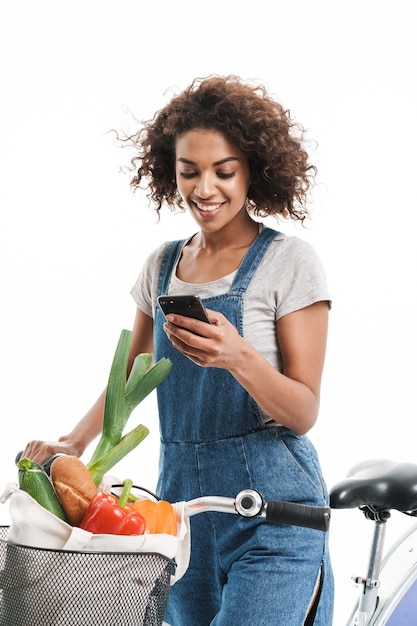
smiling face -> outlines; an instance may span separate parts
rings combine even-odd
[[[250,182],[250,174],[248,162],[244,153],[237,147],[229,142],[222,133],[214,130],[202,129],[193,129],[178,137],[176,143],[176,179],[178,191],[193,217],[203,231],[214,232],[224,227],[234,220],[247,220],[245,202]]]

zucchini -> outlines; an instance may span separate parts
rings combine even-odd
[[[67,521],[67,519],[58,497],[50,480],[45,470],[40,465],[26,457],[24,457],[17,462],[18,472],[18,480],[20,489],[26,492],[43,507],[63,521]]]

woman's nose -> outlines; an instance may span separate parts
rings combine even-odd
[[[195,194],[199,197],[203,199],[210,197],[214,191],[214,187],[212,179],[209,175],[201,175],[196,182],[195,189]]]

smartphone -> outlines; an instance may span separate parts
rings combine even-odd
[[[194,318],[203,321],[207,323],[211,323],[201,299],[198,295],[174,295],[172,296],[164,295],[158,297],[158,303],[165,315],[172,313]]]

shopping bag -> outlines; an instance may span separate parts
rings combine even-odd
[[[172,585],[183,576],[188,566],[190,555],[190,536],[189,519],[184,516],[185,503],[181,502],[173,504],[177,515],[177,535],[163,534],[149,534],[128,536],[104,534],[94,534],[78,527],[74,527],[60,519],[36,502],[29,494],[22,490],[15,483],[9,483],[0,499],[4,503],[8,501],[11,521],[7,540],[20,545],[56,550],[72,550],[90,552],[105,551],[114,552],[139,552],[158,553],[176,561],[176,571],[172,581]]]

